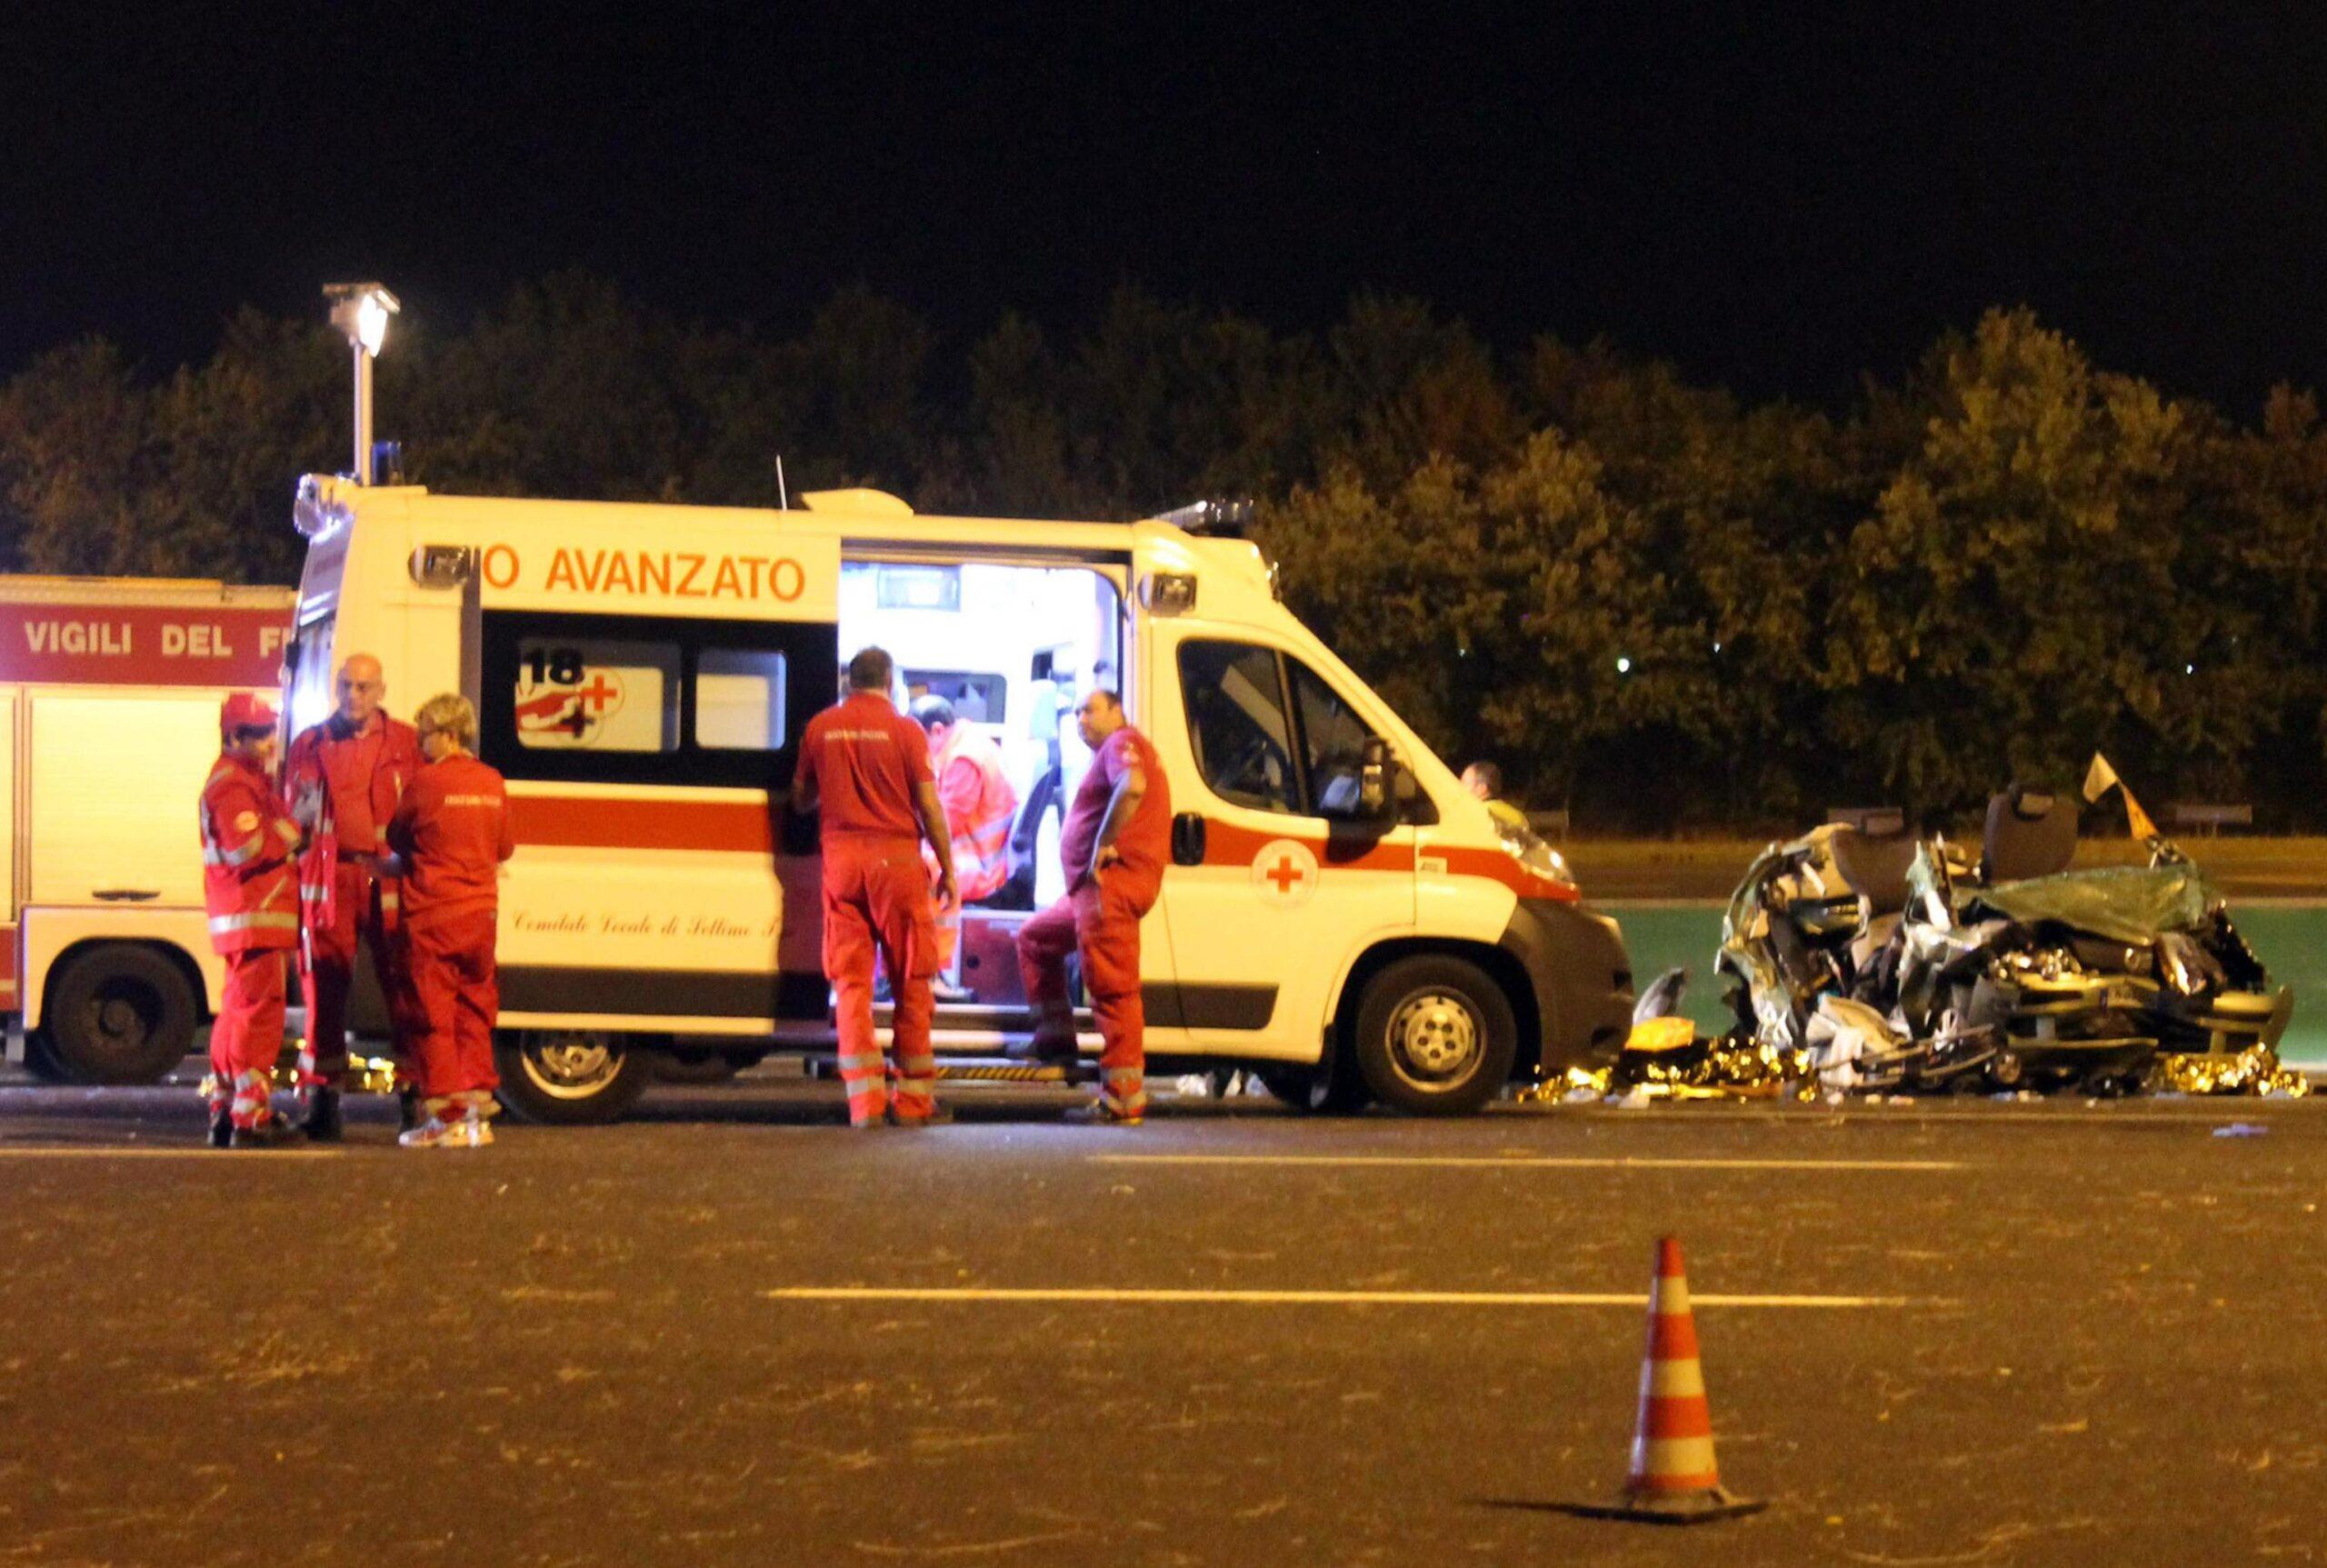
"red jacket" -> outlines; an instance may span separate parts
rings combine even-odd
[[[299,925],[297,892],[290,863],[303,834],[266,775],[235,757],[222,754],[204,786],[197,811],[205,868],[205,896],[213,945],[222,955],[255,949],[287,949],[296,945]]]
[[[497,909],[497,867],[514,852],[504,780],[496,769],[464,753],[423,767],[408,786],[385,834],[390,846],[407,863],[403,883],[403,916],[409,928],[421,929],[454,915]]]
[[[337,924],[341,914],[338,874],[345,855],[371,855],[385,848],[385,830],[408,784],[423,765],[414,728],[381,713],[360,733],[337,714],[301,733],[290,744],[283,769],[284,789],[295,818],[309,829],[309,847],[300,860],[301,904],[305,917],[327,928]],[[392,928],[398,915],[398,889],[391,880],[381,886],[381,915]],[[367,869],[351,865],[360,891]]]
[[[423,766],[414,727],[381,713],[363,732],[355,732],[338,714],[298,734],[288,747],[283,771],[285,794],[298,814],[306,819],[305,795],[327,799],[339,848],[350,854],[376,854],[406,787]]]
[[[813,782],[817,788],[821,841],[828,847],[837,839],[901,842],[909,851],[923,835],[916,798],[918,785],[934,782],[925,734],[915,721],[898,714],[886,697],[876,693],[854,692],[841,703],[813,716],[804,730],[794,787]]]

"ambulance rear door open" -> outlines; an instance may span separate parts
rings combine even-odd
[[[1377,732],[1349,695],[1291,646],[1247,625],[1159,617],[1145,625],[1151,734],[1170,775],[1173,811],[1173,858],[1160,903],[1171,934],[1188,1045],[1203,1054],[1306,1062],[1319,1059],[1336,988],[1351,958],[1376,939],[1412,934],[1416,920],[1415,826],[1360,822],[1355,812],[1366,740]]]
[[[844,662],[863,644],[878,644],[895,656],[906,697],[934,689],[997,740],[1019,804],[1010,831],[1014,874],[1001,895],[964,908],[958,980],[974,994],[967,1003],[941,1004],[937,1025],[940,1048],[971,1048],[1024,1027],[1024,994],[1015,968],[1014,936],[1029,914],[1064,892],[1056,831],[1089,758],[1076,735],[1073,711],[1080,693],[1098,684],[1118,689],[1134,721],[1145,728],[1154,700],[1145,688],[1127,595],[1129,556],[1014,547],[987,550],[864,541],[844,548],[839,656]],[[1143,928],[1142,965],[1153,1027],[1172,1029],[1177,1008],[1171,939],[1158,907]],[[975,705],[966,709],[956,695],[964,691]]]

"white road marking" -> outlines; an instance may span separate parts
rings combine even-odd
[[[0,1158],[217,1158],[230,1152],[211,1149],[206,1146],[154,1147],[95,1145],[49,1145],[15,1147],[0,1142]],[[254,1156],[273,1159],[327,1159],[343,1157],[334,1151],[308,1148],[286,1148],[232,1151],[235,1163],[244,1163]]]
[[[1134,1304],[1521,1306],[1643,1307],[1649,1299],[1645,1293],[1506,1292],[1083,1288],[874,1287],[799,1286],[764,1290],[765,1299],[841,1302],[890,1301],[942,1303],[1119,1303]],[[1892,1308],[1919,1304],[1912,1298],[1897,1296],[1834,1296],[1773,1294],[1691,1294],[1693,1306],[1748,1308]]]
[[[1952,1172],[1966,1168],[1962,1162],[1947,1161],[1621,1156],[1592,1157],[1543,1156],[1172,1154],[1100,1154],[1089,1156],[1095,1163],[1200,1165],[1273,1165],[1333,1167],[1390,1167],[1743,1170]]]

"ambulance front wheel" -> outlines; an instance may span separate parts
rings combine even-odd
[[[548,1124],[594,1124],[617,1121],[634,1105],[654,1075],[653,1053],[636,1048],[619,1034],[597,1031],[501,1031],[495,1034],[494,1054],[501,1083],[499,1096],[504,1105],[520,1120]]]
[[[1361,998],[1353,1048],[1356,1064],[1377,1101],[1393,1109],[1419,1114],[1459,1114],[1475,1112],[1490,1101],[1509,1079],[1517,1053],[1517,1030],[1510,1003],[1489,974],[1461,958],[1419,954],[1390,964],[1369,981]]]

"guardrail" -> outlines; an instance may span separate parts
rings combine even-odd
[[[2250,804],[2209,804],[2173,803],[2167,806],[2168,822],[2178,830],[2202,829],[2207,836],[2216,835],[2224,827],[2252,827],[2253,809]]]
[[[1830,806],[1827,810],[1827,822],[1849,825],[1871,835],[1883,837],[1898,834],[1905,830],[1904,809],[1897,806],[1868,806],[1861,807]]]

